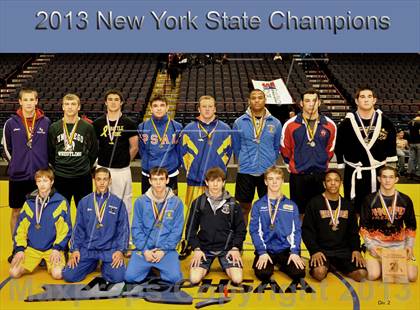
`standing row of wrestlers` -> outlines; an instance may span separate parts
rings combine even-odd
[[[269,279],[275,264],[292,277],[304,276],[304,264],[300,256],[301,220],[306,211],[309,215],[303,223],[303,239],[310,253],[311,275],[320,280],[332,265],[355,279],[363,279],[365,262],[360,255],[356,214],[361,214],[361,232],[369,252],[367,264],[368,278],[373,279],[380,277],[379,261],[381,246],[406,247],[410,262],[414,262],[413,250],[416,225],[412,203],[408,197],[395,191],[396,176],[395,171],[391,190],[377,189],[377,179],[382,186],[382,175],[394,170],[387,166],[377,178],[377,171],[385,165],[396,161],[395,132],[391,122],[374,107],[376,96],[370,88],[362,88],[356,95],[357,111],[348,114],[337,130],[333,121],[319,113],[320,98],[316,91],[310,90],[304,93],[300,104],[303,111],[283,125],[265,108],[265,94],[257,89],[250,93],[248,111],[234,122],[233,129],[217,118],[214,98],[202,96],[199,102],[199,117],[184,128],[167,116],[168,105],[163,97],[151,99],[152,118],[137,126],[121,112],[122,96],[118,91],[109,91],[105,98],[107,113],[91,125],[79,117],[80,101],[76,95],[68,94],[63,99],[64,118],[49,126],[49,121],[36,106],[38,99],[35,90],[22,90],[19,95],[21,109],[6,122],[2,141],[9,161],[9,201],[13,210],[11,224],[15,238],[15,249],[18,253],[12,262],[11,275],[21,274],[23,250],[40,250],[35,263],[46,255],[45,249],[52,251],[48,259],[53,262],[62,261],[55,250],[62,250],[71,230],[67,216],[68,206],[61,205],[53,215],[57,220],[51,229],[57,236],[41,246],[23,240],[33,234],[40,236],[42,210],[50,201],[38,194],[26,201],[22,194],[34,190],[34,173],[51,163],[56,175],[55,188],[69,202],[73,196],[79,209],[70,246],[72,252],[68,265],[62,274],[70,281],[79,281],[96,268],[98,259],[110,264],[103,267],[103,275],[110,281],[121,280],[122,273],[116,275],[112,272],[123,268],[124,236],[128,236],[128,222],[124,225],[116,219],[131,213],[131,176],[129,166],[139,149],[142,162],[142,197],[136,201],[132,229],[132,238],[137,250],[130,262],[125,276],[128,281],[140,281],[151,266],[159,265],[162,278],[173,282],[183,275],[175,275],[175,248],[183,231],[183,203],[176,197],[178,168],[183,164],[187,177],[187,192],[185,203],[189,208],[185,237],[194,251],[190,279],[196,284],[207,272],[213,259],[217,257],[233,282],[239,283],[242,278],[241,250],[256,187],[259,198],[252,210],[250,231],[256,250],[256,257],[253,266],[259,279]],[[238,159],[239,167],[236,182],[235,200],[223,189],[227,168],[232,151]],[[290,201],[281,194],[282,172],[273,166],[278,158],[279,149],[290,172]],[[354,206],[349,207],[337,192],[342,180],[339,174],[328,170],[328,164],[335,151],[340,168],[344,166],[344,182],[345,198],[353,200]],[[95,171],[96,191],[92,194],[90,170],[98,155],[98,166],[108,168]],[[411,264],[409,275],[410,280],[417,279],[417,267]],[[106,224],[108,214],[114,215],[114,227]],[[107,183],[103,192],[98,191],[101,182]],[[336,192],[329,195],[329,183]],[[383,180],[393,179],[387,174]],[[164,189],[159,195],[159,186]]]

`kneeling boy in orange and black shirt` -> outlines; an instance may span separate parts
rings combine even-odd
[[[365,242],[367,248],[366,259],[366,266],[368,273],[367,280],[375,280],[381,277],[381,253],[383,248],[405,249],[407,253],[408,264],[407,269],[408,280],[414,283],[417,279],[418,273],[418,267],[415,260],[413,248],[415,243],[416,221],[412,200],[406,195],[396,190],[395,185],[398,181],[397,172],[395,168],[389,166],[385,166],[379,170],[378,180],[380,184],[379,192],[368,195],[365,199],[362,205],[360,223],[360,232]]]

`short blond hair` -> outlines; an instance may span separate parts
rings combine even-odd
[[[38,92],[34,89],[28,88],[24,88],[19,91],[18,98],[21,100],[23,96],[23,94],[29,94],[33,93],[34,94],[36,99],[38,99]]]
[[[70,100],[68,101],[76,100],[79,106],[80,106],[80,99],[78,95],[71,93],[66,94],[63,98],[62,101],[64,103],[65,100]]]
[[[283,180],[284,178],[284,173],[282,169],[281,168],[274,165],[274,166],[269,167],[265,172],[264,175],[264,180],[266,180],[268,175],[268,174],[272,173],[279,174]]]
[[[198,107],[200,107],[200,106],[202,102],[202,101],[207,100],[209,100],[213,102],[216,107],[216,102],[215,98],[209,95],[204,95],[200,97],[198,101]]]
[[[47,169],[41,169],[37,170],[34,177],[35,181],[40,178],[45,177],[46,177],[52,181],[54,181],[55,178],[53,170],[49,168],[45,168]]]

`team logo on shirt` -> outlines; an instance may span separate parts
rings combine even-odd
[[[75,142],[73,141],[70,143],[64,143],[64,152],[73,152],[75,148]],[[60,154],[63,152],[57,152]],[[63,153],[61,156],[65,156]]]
[[[323,128],[320,132],[321,137],[325,137],[327,135],[327,131],[324,129]]]
[[[117,212],[118,207],[110,205],[109,206],[109,212],[110,214],[114,214],[114,216]]]
[[[381,207],[379,208],[375,208],[371,209],[372,217],[373,219],[380,220],[387,220],[388,218],[388,216],[385,210]],[[395,219],[399,219],[403,216],[405,212],[405,208],[398,206],[396,206],[395,213]],[[388,209],[389,214],[391,214],[393,212],[391,206],[389,206]]]
[[[146,144],[149,140],[152,145],[158,145],[161,143],[163,144],[161,145],[177,144],[178,142],[177,136],[175,132],[171,135],[173,136],[165,134],[162,138],[162,141],[159,141],[159,137],[155,134],[142,133],[140,136],[140,139]]]
[[[108,126],[109,125],[105,125],[101,134],[100,137],[107,137],[108,135],[108,131],[111,132],[114,130],[114,127],[112,126],[111,125],[109,129]],[[115,129],[114,137],[119,137],[121,136],[123,131],[124,131],[124,125],[118,125]]]
[[[378,139],[381,140],[386,140],[386,139],[388,135],[388,131],[387,131],[383,128],[382,128],[379,134]]]
[[[274,133],[275,126],[270,124],[271,125],[267,125],[267,126],[269,133]]]
[[[169,219],[173,219],[173,210],[167,210],[166,213],[166,218]]]
[[[329,210],[319,210],[320,216],[322,219],[327,218],[331,218],[331,214],[330,214]],[[348,210],[340,210],[340,213],[338,217],[346,219],[348,218]]]
[[[224,204],[221,210],[222,213],[226,214],[230,214],[230,208],[229,204],[225,204],[225,206]]]
[[[293,205],[289,204],[284,204],[283,207],[284,210],[293,211]]]

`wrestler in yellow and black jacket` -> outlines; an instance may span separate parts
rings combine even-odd
[[[50,198],[48,203],[44,208],[39,226],[36,227],[36,222],[35,199],[38,193],[37,190],[31,193],[24,204],[20,213],[18,221],[15,228],[14,237],[14,248],[15,252],[23,251],[28,247],[41,251],[46,251],[50,249],[55,249],[61,251],[65,249],[71,236],[71,231],[72,227],[71,222],[69,206],[67,200],[53,189],[50,194]]]

